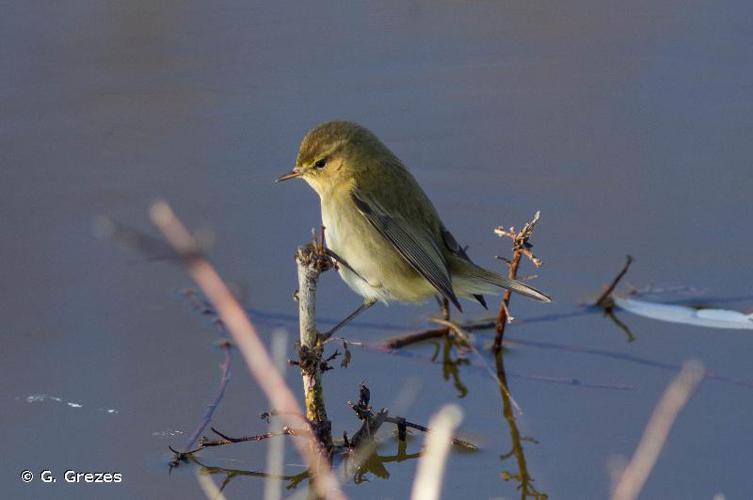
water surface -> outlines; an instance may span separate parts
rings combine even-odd
[[[508,330],[513,342],[505,359],[511,391],[522,412],[515,415],[525,455],[536,489],[557,498],[604,498],[609,492],[609,457],[631,454],[656,401],[683,361],[695,357],[721,378],[707,380],[681,415],[645,489],[646,498],[742,498],[752,490],[753,432],[749,334],[668,324],[620,314],[637,339],[632,342],[610,321],[596,313],[536,322],[540,316],[572,313],[618,270],[628,252],[638,259],[627,279],[633,285],[679,285],[701,289],[707,298],[750,297],[753,87],[753,9],[749,2],[461,2],[299,3],[98,1],[3,3],[2,28],[0,232],[3,241],[0,288],[3,305],[0,395],[2,399],[3,487],[11,497],[201,497],[190,467],[167,473],[167,445],[183,444],[212,395],[219,378],[215,333],[175,292],[191,284],[180,268],[125,253],[92,235],[93,217],[103,214],[148,230],[147,205],[164,196],[191,227],[211,228],[215,236],[212,258],[224,276],[242,288],[266,336],[280,324],[294,331],[294,250],[319,222],[318,199],[303,183],[273,184],[272,179],[291,168],[302,133],[320,121],[345,117],[370,127],[410,166],[450,228],[480,264],[500,267],[493,257],[510,251],[491,231],[499,224],[520,226],[538,209],[543,215],[533,243],[544,263],[535,284],[557,299],[551,306],[513,299],[514,315],[525,321]],[[481,452],[452,454],[445,485],[445,497],[514,498],[521,493],[500,474],[518,471],[515,458],[501,459],[511,448],[511,430],[496,383],[483,368],[459,366],[459,386],[429,359],[435,348],[427,344],[401,356],[354,349],[351,368],[326,373],[328,408],[337,435],[358,425],[345,401],[356,398],[358,382],[369,383],[375,407],[392,405],[406,379],[421,386],[404,413],[422,423],[445,402],[458,402],[464,409],[463,433],[481,444]],[[268,408],[266,400],[238,363],[214,423],[233,435],[263,432],[267,426],[255,416]],[[374,341],[424,325],[435,304],[375,307],[347,335]],[[17,476],[25,469],[119,471],[126,480],[118,486],[24,485]],[[345,487],[350,496],[405,498],[414,475],[416,460],[383,464],[390,475]],[[250,443],[201,455],[207,464],[250,470],[264,469],[266,448]],[[359,301],[332,273],[321,281],[321,316],[340,318]],[[261,494],[261,479],[240,477],[226,486],[229,498]],[[300,460],[288,449],[285,474],[301,473]],[[386,433],[381,455],[395,455],[398,446]],[[482,316],[483,310],[469,303],[465,317]],[[750,311],[751,299],[725,305]],[[290,369],[287,377],[298,391],[298,376]],[[406,452],[421,449],[416,438]]]

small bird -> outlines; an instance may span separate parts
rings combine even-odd
[[[437,295],[445,298],[462,312],[458,297],[474,299],[486,308],[483,294],[494,293],[501,287],[543,302],[550,302],[550,298],[541,292],[521,282],[487,270],[474,264],[442,222],[435,208],[415,179],[399,159],[371,132],[358,124],[346,121],[331,121],[316,126],[305,135],[299,149],[294,170],[278,178],[277,182],[299,177],[306,181],[319,195],[327,246],[346,264],[338,266],[340,275],[350,288],[364,298],[364,303],[338,326],[348,321],[378,301],[420,302]]]

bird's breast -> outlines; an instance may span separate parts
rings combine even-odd
[[[340,199],[336,198],[322,199],[322,218],[327,246],[346,262],[355,272],[348,271],[347,266],[339,265],[339,272],[344,281],[357,293],[365,297],[383,300],[421,301],[434,293],[428,282],[411,267],[394,248],[368,221],[358,210],[348,195]]]
[[[369,262],[374,253],[374,249],[377,244],[374,240],[374,230],[370,226],[368,222],[357,210],[353,203],[348,200],[341,202],[334,200],[322,201],[322,219],[325,230],[326,245],[360,274],[365,277],[364,273],[369,274]],[[379,280],[368,280],[376,286]]]

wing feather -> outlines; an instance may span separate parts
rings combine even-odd
[[[470,258],[467,254],[464,248],[460,246],[452,234],[442,225],[440,229],[441,235],[446,248],[454,255],[463,260],[473,264]],[[488,306],[482,294],[472,294],[473,298],[479,302],[484,309],[488,309]]]
[[[398,216],[390,216],[373,201],[369,202],[363,194],[355,191],[351,195],[354,203],[358,210],[379,233],[390,242],[397,252],[442,295],[449,300],[461,311],[463,311],[453,290],[449,271],[441,251],[432,237],[418,229],[407,224]]]

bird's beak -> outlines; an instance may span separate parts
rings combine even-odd
[[[280,182],[301,176],[302,174],[303,176],[303,170],[297,169],[299,168],[294,168],[293,170],[283,175],[276,179],[276,182]]]

